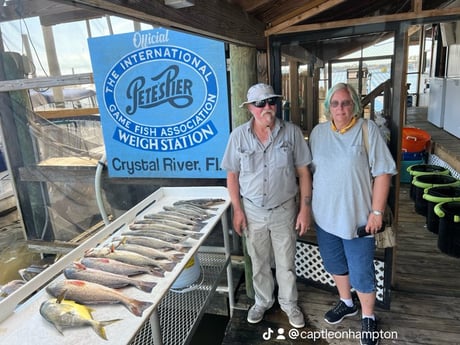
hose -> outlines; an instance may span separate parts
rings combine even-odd
[[[105,153],[104,153],[99,161],[96,169],[95,180],[95,188],[96,200],[99,211],[102,217],[103,221],[105,225],[109,225],[110,223],[108,216],[105,209],[102,196],[101,185],[101,178],[102,172],[106,162],[106,157]]]

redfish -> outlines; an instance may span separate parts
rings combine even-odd
[[[60,296],[65,293],[66,298],[81,304],[89,305],[96,304],[122,304],[132,313],[137,316],[142,316],[143,312],[152,305],[152,303],[131,298],[116,290],[96,283],[88,282],[81,280],[67,280],[55,281],[46,287],[47,292],[54,297]]]
[[[88,268],[80,263],[76,262],[71,266],[66,267],[63,272],[65,277],[69,279],[83,280],[86,281],[100,284],[112,288],[120,288],[128,286],[133,286],[145,292],[151,292],[156,283],[156,282],[145,281],[138,279],[131,278],[127,276],[122,275],[90,268]]]

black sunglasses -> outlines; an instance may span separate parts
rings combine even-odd
[[[267,102],[270,106],[276,105],[277,99],[275,98],[269,98],[264,100],[252,102],[253,105],[258,108],[264,108]]]

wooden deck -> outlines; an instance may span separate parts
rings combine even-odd
[[[399,202],[399,222],[395,252],[394,282],[391,294],[391,303],[390,310],[376,309],[376,314],[380,322],[380,327],[391,338],[383,340],[379,344],[421,344],[425,345],[460,344],[460,259],[449,256],[440,252],[437,247],[437,235],[427,230],[425,225],[426,219],[415,212],[414,203],[409,196],[409,184],[403,184],[400,189]],[[351,338],[353,334],[348,332],[358,331],[360,327],[360,316],[349,318],[335,326],[327,324],[323,319],[324,313],[338,301],[336,293],[298,282],[299,303],[307,318],[306,327],[302,330],[308,338],[303,340],[291,340],[287,332],[291,329],[283,312],[276,306],[270,310],[260,324],[251,325],[246,322],[247,309],[253,302],[246,296],[243,283],[237,291],[237,310],[228,324],[222,345],[257,344],[359,344],[359,340]],[[413,108],[409,110],[407,124],[429,131],[435,144],[443,152],[447,152],[450,162],[460,162],[460,140],[426,122],[426,110]],[[279,328],[284,329],[286,340],[275,340]],[[269,342],[263,338],[269,328],[274,331]],[[320,338],[315,341],[311,338],[316,334]],[[342,333],[330,333],[328,338],[325,331]]]
[[[426,229],[424,216],[417,214],[414,209],[414,203],[409,196],[409,185],[402,185],[400,196],[400,217],[398,229],[393,289],[391,293],[391,303],[390,310],[376,308],[376,314],[380,321],[380,327],[387,332],[394,332],[391,339],[382,340],[379,344],[421,344],[425,345],[460,344],[460,259],[443,254],[437,249],[437,236]],[[267,344],[262,335],[270,328],[275,331],[282,327],[286,332],[291,329],[283,312],[276,306],[270,310],[260,324],[251,325],[246,322],[247,309],[253,301],[246,297],[243,283],[237,293],[237,309],[228,325],[222,345],[257,344]],[[341,324],[333,326],[326,323],[323,319],[324,313],[336,303],[337,297],[336,293],[311,286],[298,281],[299,303],[307,318],[307,324],[303,331],[312,338],[315,332],[338,331],[348,333],[349,329],[353,332],[360,329],[359,315],[344,320]],[[335,337],[336,333],[329,338],[319,332],[320,339],[315,342],[311,339],[299,340],[275,340],[273,335],[270,344],[359,344],[359,340]]]

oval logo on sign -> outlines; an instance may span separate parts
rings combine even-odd
[[[218,96],[218,86],[216,74],[210,64],[203,58],[194,52],[185,48],[171,45],[161,45],[152,47],[145,47],[131,52],[117,61],[106,75],[103,85],[105,106],[109,115],[118,126],[112,138],[124,144],[141,150],[158,151],[172,151],[183,150],[204,143],[216,135],[217,131],[210,118],[217,104]]]

